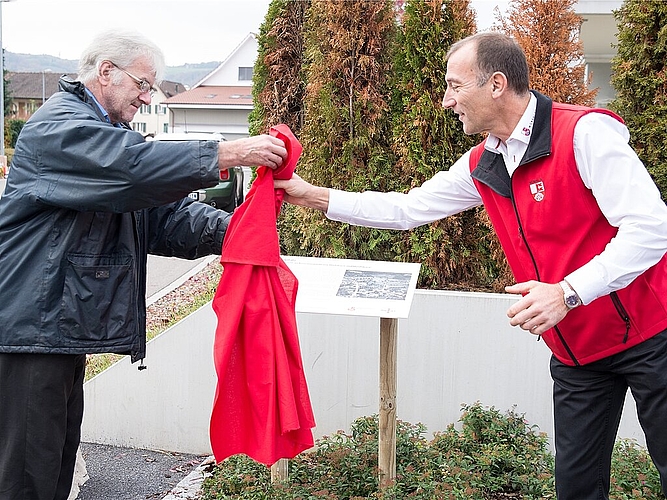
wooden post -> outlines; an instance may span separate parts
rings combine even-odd
[[[379,376],[380,394],[378,459],[379,475],[379,484],[381,489],[385,488],[393,483],[396,477],[396,407],[397,377],[397,334],[398,318],[380,318],[380,372]]]
[[[288,471],[289,462],[287,458],[283,458],[274,463],[271,467],[271,483],[280,482],[286,482],[289,476]]]

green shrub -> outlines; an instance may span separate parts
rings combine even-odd
[[[650,500],[664,499],[661,490],[659,474],[645,449],[632,440],[624,439],[616,442],[612,459],[612,473],[610,491],[611,498],[618,500],[637,500],[641,499]]]
[[[347,500],[378,499],[445,500],[556,499],[553,474],[554,459],[548,448],[547,437],[513,409],[505,413],[477,404],[464,405],[460,425],[452,425],[429,441],[424,437],[426,429],[423,425],[397,421],[397,475],[395,483],[380,492],[378,488],[378,417],[374,416],[357,419],[352,425],[350,435],[341,431],[317,441],[315,451],[303,453],[289,462],[289,481],[271,484],[269,469],[243,455],[231,457],[216,466],[212,476],[204,481],[201,500],[241,499],[254,500]],[[619,440],[615,448],[612,466],[611,498],[615,500],[652,500],[661,498],[659,477],[646,451],[631,440]]]
[[[461,432],[450,426],[446,432],[439,434],[429,443],[424,436],[426,429],[423,425],[397,421],[397,476],[394,485],[378,492],[378,417],[374,416],[357,419],[352,425],[350,435],[341,431],[317,441],[315,451],[302,454],[289,462],[289,482],[271,485],[268,469],[243,456],[235,456],[218,465],[213,476],[204,482],[204,499],[364,499],[410,498],[415,499],[452,498],[492,498],[494,493],[522,493],[521,498],[549,498],[554,487],[551,472],[553,460],[547,449],[546,436],[537,433],[513,412],[503,416],[494,409],[486,410],[478,404],[464,408]]]
[[[5,127],[6,138],[5,141],[6,142],[5,146],[10,148],[14,148],[16,144],[19,135],[22,129],[25,124],[25,120],[15,119],[9,119]]]

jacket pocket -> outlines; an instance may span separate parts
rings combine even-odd
[[[135,281],[132,255],[126,254],[88,255],[80,254],[68,254],[59,321],[59,328],[62,335],[72,339],[97,341],[102,340],[118,340],[120,344],[130,342],[136,332],[136,318]]]

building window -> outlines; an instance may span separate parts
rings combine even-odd
[[[151,114],[151,106],[149,105],[144,105],[142,104],[140,108],[140,113],[143,114]]]
[[[168,123],[164,123],[163,126],[163,131],[164,133],[168,133],[169,131],[169,125]]]
[[[241,81],[252,81],[253,73],[253,68],[251,67],[239,67],[239,76],[238,80]]]
[[[146,133],[146,123],[144,122],[134,122],[131,124],[133,130],[142,133]]]

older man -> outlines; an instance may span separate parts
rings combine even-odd
[[[148,253],[192,259],[209,254],[219,254],[230,215],[186,198],[189,192],[218,183],[219,171],[237,165],[278,167],[287,154],[282,141],[267,135],[228,142],[147,142],[127,125],[141,106],[150,104],[153,88],[161,78],[165,65],[161,49],[139,34],[117,30],[101,33],[81,55],[78,82],[62,78],[59,91],[28,120],[18,140],[4,196],[0,199],[0,499],[66,500],[70,491],[83,411],[83,381],[87,354],[106,352],[129,354],[134,362],[145,357],[145,306],[146,262]]]

